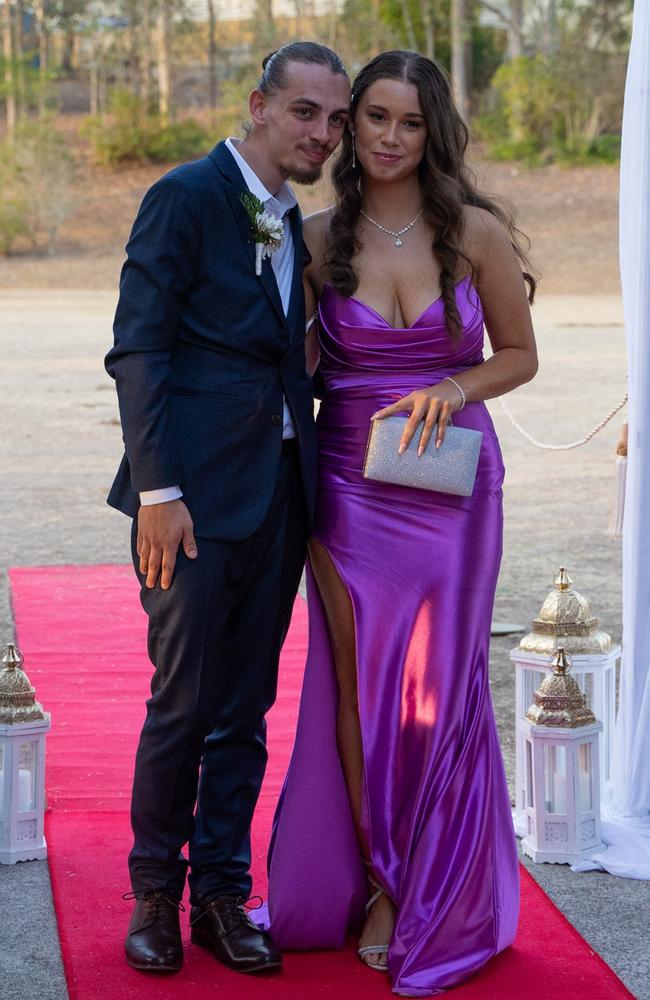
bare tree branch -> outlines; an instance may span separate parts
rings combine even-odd
[[[486,10],[498,17],[506,27],[511,27],[513,23],[511,18],[506,15],[503,10],[495,6],[487,0],[479,0],[479,5]]]

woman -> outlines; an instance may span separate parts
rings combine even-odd
[[[518,865],[508,795],[488,684],[490,622],[501,552],[503,467],[497,440],[484,402],[533,378],[537,365],[525,280],[533,297],[535,285],[508,214],[476,191],[463,160],[468,133],[453,103],[447,79],[432,62],[413,52],[395,51],[378,55],[354,82],[350,126],[334,174],[337,204],[305,222],[305,238],[313,257],[307,276],[319,315],[320,364],[325,390],[318,418],[320,457],[319,492],[309,575],[310,644],[295,749],[277,814],[271,851],[269,897],[274,938],[285,947],[342,947],[347,929],[360,923],[359,955],[369,966],[389,973],[395,994],[431,997],[466,979],[514,939],[518,913]],[[481,455],[471,498],[375,482],[361,477],[370,420],[407,412],[401,449],[415,436],[419,451],[441,444],[448,423],[483,431]],[[494,355],[485,362],[482,355],[484,321]]]

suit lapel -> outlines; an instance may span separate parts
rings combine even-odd
[[[255,264],[255,246],[250,233],[251,224],[247,213],[241,202],[241,197],[248,189],[234,160],[224,143],[220,143],[209,155],[219,168],[226,181],[226,192],[243,245],[254,274]],[[277,315],[283,324],[287,324],[277,283],[269,258],[264,258],[262,266],[262,274],[257,276]]]

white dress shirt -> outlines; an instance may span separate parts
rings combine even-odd
[[[284,182],[275,196],[270,193],[237,149],[240,140],[229,137],[226,141],[226,145],[234,159],[250,192],[262,202],[266,211],[284,222],[284,236],[281,246],[271,255],[271,263],[276,279],[285,316],[288,312],[292,284],[294,260],[294,247],[291,226],[286,214],[298,203],[296,197],[288,183]],[[160,489],[140,492],[140,504],[146,506],[178,499],[183,495],[179,485]],[[295,438],[296,434],[289,408],[283,397],[283,439]]]

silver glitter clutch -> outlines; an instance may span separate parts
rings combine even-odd
[[[407,417],[395,415],[371,422],[363,473],[365,478],[401,485],[470,497],[473,490],[483,434],[479,431],[448,425],[443,443],[439,449],[435,449],[435,430],[424,454],[418,458],[417,451],[420,434],[418,430],[403,455],[397,452]]]

